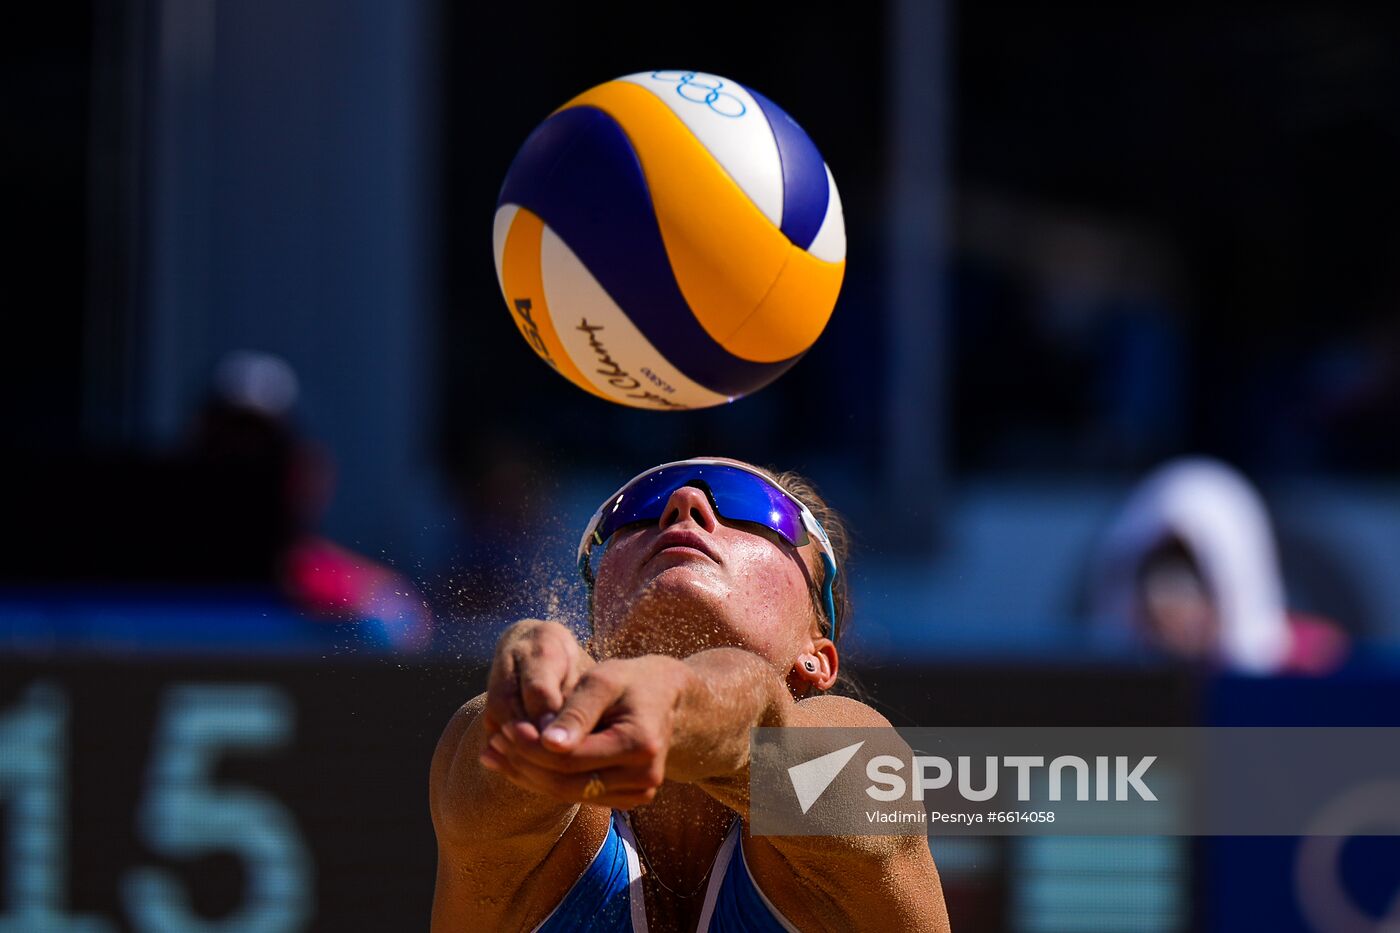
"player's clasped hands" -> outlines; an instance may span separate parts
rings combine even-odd
[[[525,789],[563,801],[586,802],[624,810],[650,802],[665,778],[676,705],[687,676],[684,661],[658,655],[598,662],[588,655],[568,628],[556,622],[525,620],[510,627],[499,640],[489,679],[485,715],[488,743],[480,755],[481,764]]]

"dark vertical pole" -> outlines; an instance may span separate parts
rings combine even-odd
[[[155,447],[173,443],[180,435],[207,374],[212,354],[207,335],[213,310],[212,290],[214,217],[212,190],[216,159],[214,136],[216,115],[215,80],[216,11],[213,0],[159,1],[151,8],[151,49],[149,85],[143,91],[151,97],[145,149],[146,249],[142,264],[141,440]]]
[[[930,548],[935,544],[946,483],[946,296],[944,272],[948,205],[946,155],[949,123],[950,7],[948,0],[892,0],[888,40],[890,93],[887,255],[888,335],[888,396],[884,487],[891,524],[891,545],[901,550]]]
[[[87,288],[83,334],[83,438],[87,444],[107,448],[133,444],[140,439],[141,289],[144,249],[143,204],[147,74],[151,56],[150,0],[116,0],[93,4],[91,104],[88,156],[88,225]]]

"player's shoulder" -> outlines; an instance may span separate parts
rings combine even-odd
[[[466,732],[485,710],[487,697],[482,693],[466,701],[454,712],[444,728],[438,741],[434,761],[435,766],[447,762],[439,759],[449,758],[456,749]]]
[[[483,713],[486,705],[486,695],[483,693],[463,703],[454,713],[445,726],[438,740],[431,760],[429,779],[429,797],[431,810],[436,821],[444,798],[447,784],[451,781],[457,756],[467,732]]]
[[[822,694],[806,698],[798,702],[798,707],[806,716],[819,717],[821,726],[863,728],[891,727],[891,724],[887,718],[870,706],[850,697],[836,695]]]
[[[485,711],[487,703],[487,694],[483,692],[466,701],[455,711],[448,724],[448,730],[464,731],[478,717]]]

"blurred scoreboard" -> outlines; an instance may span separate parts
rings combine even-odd
[[[481,678],[448,666],[407,669],[388,662],[338,666],[305,662],[241,664],[162,661],[29,662],[0,660],[0,931],[241,931],[426,929],[432,894],[436,858],[426,796],[428,765],[440,729]]]

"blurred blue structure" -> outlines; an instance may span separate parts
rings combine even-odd
[[[432,463],[435,392],[436,155],[434,5],[424,0],[388,4],[312,2],[285,6],[194,0],[148,4],[142,59],[134,67],[153,82],[144,121],[146,249],[137,255],[142,322],[126,368],[133,383],[122,387],[132,418],[124,439],[158,447],[175,444],[200,399],[214,362],[233,349],[256,348],[286,357],[301,378],[306,429],[336,453],[339,487],[327,517],[328,533],[408,562],[441,556],[441,491]]]

